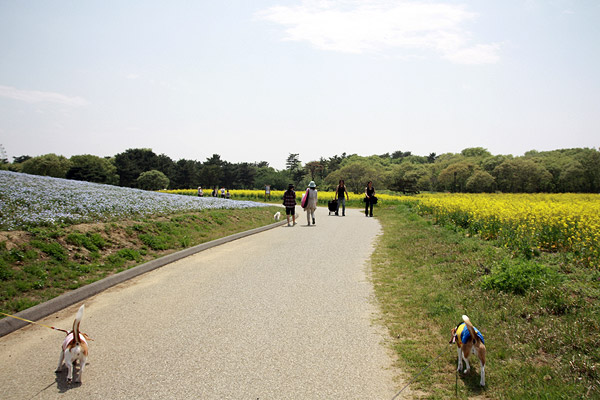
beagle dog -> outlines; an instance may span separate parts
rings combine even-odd
[[[85,367],[88,354],[88,347],[87,340],[91,339],[84,333],[80,332],[79,328],[83,315],[84,309],[84,305],[82,305],[77,312],[72,331],[68,332],[67,336],[63,342],[58,365],[56,372],[60,372],[63,362],[67,367],[68,371],[67,378],[68,383],[72,383],[74,366],[79,362],[80,366],[79,374],[75,382],[80,383],[82,374]]]
[[[486,350],[483,336],[478,329],[474,327],[467,316],[463,314],[462,319],[464,320],[451,330],[452,334],[452,339],[450,343],[456,343],[458,347],[458,363],[457,372],[462,369],[463,360],[465,361],[466,367],[463,372],[466,373],[470,370],[470,365],[468,359],[471,353],[476,354],[480,362],[480,385],[485,387],[485,362]]]

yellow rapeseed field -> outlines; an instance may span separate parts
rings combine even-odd
[[[600,195],[594,194],[441,194],[429,195],[425,194],[417,196],[418,202],[416,206],[420,213],[432,215],[438,224],[450,223],[465,228],[470,234],[477,235],[485,239],[494,239],[508,247],[526,252],[535,253],[539,251],[562,252],[569,252],[588,265],[598,266],[600,258]]]

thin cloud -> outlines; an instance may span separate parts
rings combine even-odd
[[[83,106],[89,104],[86,100],[80,97],[63,95],[63,94],[52,92],[47,92],[27,90],[22,90],[12,87],[0,85],[0,97],[3,97],[15,100],[23,101],[29,103],[51,102],[74,107]]]
[[[496,63],[499,59],[499,44],[472,44],[469,38],[473,35],[463,27],[466,22],[476,19],[477,14],[469,11],[463,6],[439,3],[403,2],[380,0],[365,1],[361,0],[306,1],[297,6],[274,6],[255,14],[256,18],[282,25],[285,30],[284,40],[291,41],[308,42],[316,48],[324,50],[358,54],[371,53],[383,53],[392,49],[400,49],[409,53],[424,50],[434,51],[454,63],[471,64]]]

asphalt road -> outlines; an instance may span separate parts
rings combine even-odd
[[[305,215],[298,206],[299,224],[294,227],[280,227],[210,249],[143,275],[107,290],[85,301],[86,309],[81,328],[94,339],[81,385],[66,385],[66,371],[54,374],[64,334],[37,326],[30,326],[0,338],[0,399],[374,399],[391,399],[404,384],[396,378],[401,374],[394,369],[391,353],[384,343],[387,332],[375,322],[378,316],[367,262],[380,229],[379,223],[356,210],[349,210],[346,217],[329,216],[326,209],[318,208],[316,226],[307,227]],[[69,329],[78,308],[77,304],[38,322]]]

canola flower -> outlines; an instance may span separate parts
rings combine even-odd
[[[0,230],[16,230],[28,227],[61,223],[77,223],[112,220],[137,216],[143,216],[210,209],[224,209],[261,207],[266,204],[249,201],[237,201],[215,198],[196,198],[115,186],[4,171],[0,171]]]
[[[552,252],[566,252],[573,253],[577,259],[591,266],[600,266],[600,195],[596,194],[424,194],[415,197],[415,205],[418,213],[431,215],[437,223],[457,225],[467,230],[470,235],[477,235],[483,239],[496,240],[506,247],[529,254],[541,251]]]

